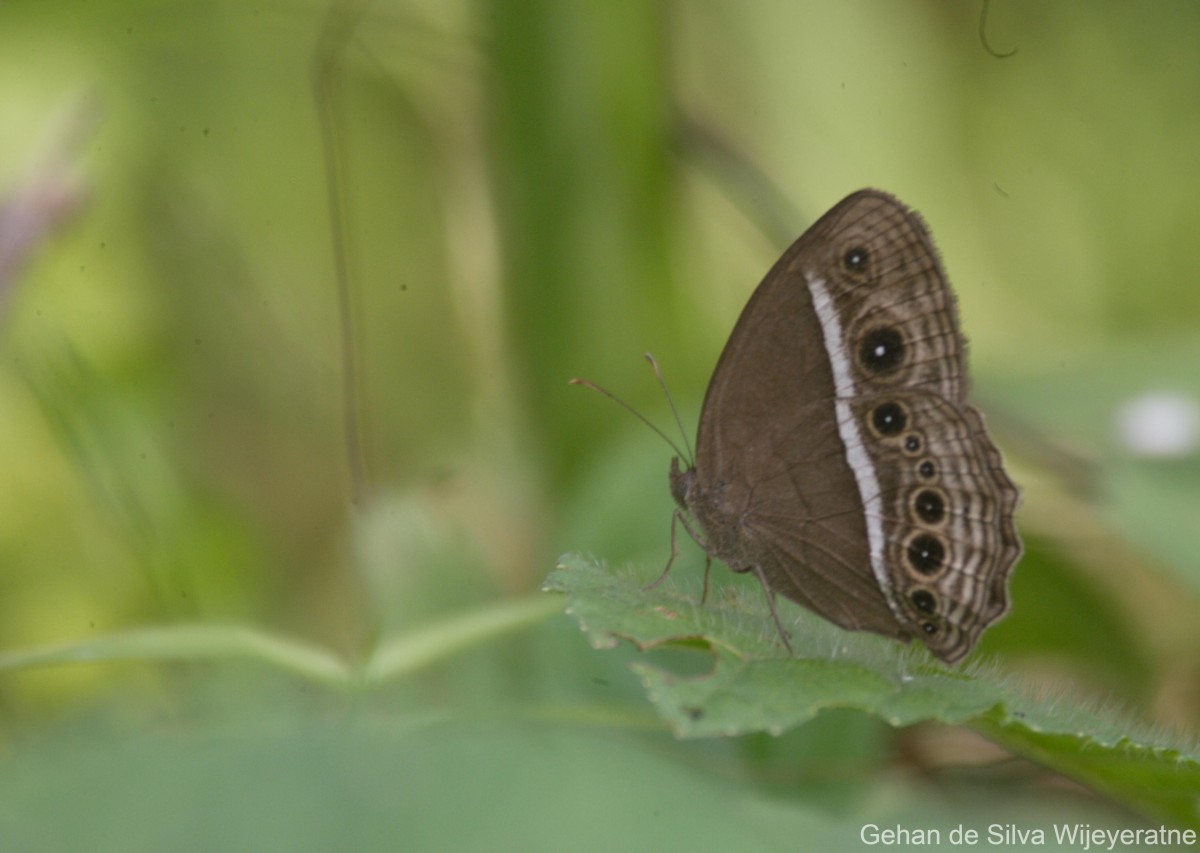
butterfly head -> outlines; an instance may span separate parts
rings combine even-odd
[[[696,473],[694,467],[681,468],[679,457],[673,457],[669,474],[671,492],[678,506],[685,511],[688,509],[688,498]]]

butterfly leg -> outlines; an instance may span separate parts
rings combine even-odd
[[[776,601],[776,594],[769,586],[765,575],[761,567],[756,565],[752,568],[763,588],[771,616],[781,639],[790,656],[794,654],[788,633],[783,626],[777,612]]]
[[[701,600],[702,605],[707,597],[709,571],[711,563],[711,557],[707,555],[708,548],[703,538],[693,529],[682,509],[676,508],[672,514],[671,533],[671,553],[666,565],[660,574],[654,581],[642,588],[648,591],[659,586],[669,573],[678,554],[677,527],[681,522],[689,536],[706,551],[706,566],[704,581],[704,590]]]
[[[672,515],[670,535],[671,550],[669,558],[664,568],[658,577],[652,582],[643,588],[645,590],[651,590],[656,588],[664,581],[672,567],[678,553],[677,534],[677,527],[678,523],[682,518],[682,511],[676,507]]]

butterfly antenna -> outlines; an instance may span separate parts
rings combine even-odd
[[[684,427],[659,365],[651,353],[645,353],[643,357],[650,363],[663,390],[688,453],[686,457],[690,468],[695,466],[695,458]]]
[[[679,456],[690,460],[690,446],[688,447],[689,455],[686,456],[676,443],[659,428],[651,422],[640,412],[623,400],[607,390],[586,379],[578,378],[569,379],[569,384],[583,386],[600,393],[624,408],[636,417],[662,438]]]

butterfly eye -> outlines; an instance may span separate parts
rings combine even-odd
[[[849,272],[854,273],[860,273],[866,270],[869,263],[870,257],[869,252],[864,247],[853,247],[845,253],[842,260],[844,268]]]

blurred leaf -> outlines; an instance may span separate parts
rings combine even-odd
[[[962,822],[981,828],[999,821],[1045,826],[1065,818],[1112,826],[1114,820],[1090,805],[1054,792],[1018,793],[996,802],[993,791],[961,785],[946,804],[923,803],[912,785],[881,783],[836,816],[802,798],[760,794],[722,768],[678,760],[668,743],[600,732],[502,722],[481,723],[425,716],[352,713],[324,718],[305,714],[292,721],[203,727],[185,732],[163,727],[117,732],[89,723],[55,727],[53,737],[23,740],[10,747],[0,775],[0,838],[6,849],[117,851],[311,850],[684,851],[708,850],[855,849],[865,824],[938,827],[943,833]]]
[[[1105,487],[1107,502],[1121,529],[1144,550],[1168,562],[1190,585],[1200,603],[1200,520],[1200,455],[1189,458],[1166,460],[1138,460],[1117,458],[1106,466]]]
[[[1200,465],[1195,454],[1169,460],[1138,458],[1120,443],[1116,421],[1122,405],[1146,392],[1168,390],[1200,401],[1200,339],[1192,332],[1180,335],[1110,342],[1076,363],[1040,375],[989,381],[988,394],[1035,427],[1091,461],[1096,472],[1093,499],[1108,512],[1117,529],[1146,552],[1170,561],[1195,588],[1200,591],[1200,534],[1193,520],[1200,517]]]
[[[336,688],[379,685],[538,621],[557,610],[555,604],[540,596],[508,601],[493,601],[477,609],[386,635],[361,668],[339,660],[335,655],[305,642],[242,626],[183,624],[118,632],[60,645],[0,653],[0,672],[66,664],[91,664],[116,661],[138,662],[161,661],[212,661],[253,660]]]
[[[0,653],[0,672],[65,664],[93,664],[117,661],[138,662],[161,661],[228,661],[236,659],[255,660],[333,686],[346,686],[350,680],[347,666],[328,652],[296,640],[278,637],[256,629],[230,625],[175,625],[171,626],[124,631],[55,646]]]
[[[1090,582],[1086,573],[1059,547],[1042,536],[1025,534],[1026,549],[1010,583],[1014,610],[984,635],[981,650],[1003,655],[1009,659],[1020,657],[1031,660],[1065,657],[1080,675],[1090,675],[1092,683],[1112,689],[1118,686],[1133,688],[1121,691],[1122,695],[1145,691],[1151,676],[1150,657],[1137,634],[1136,626],[1106,593],[1105,589]]]
[[[603,361],[604,352],[627,352],[629,374],[638,368],[637,355],[652,345],[669,313],[676,175],[672,158],[673,112],[663,68],[671,53],[663,28],[667,8],[657,3],[562,3],[557,0],[493,0],[482,5],[489,32],[490,90],[487,98],[494,150],[493,169],[505,263],[505,296],[519,393],[527,403],[528,421],[556,479],[576,473],[580,434],[593,432],[581,405],[566,405],[568,379]]]

